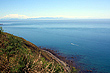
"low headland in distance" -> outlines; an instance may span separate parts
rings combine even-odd
[[[0,25],[4,25],[2,24],[0,24]]]
[[[59,53],[55,53],[57,52],[53,50],[40,47],[38,47],[32,43],[20,37],[15,36],[11,34],[4,32],[3,31],[1,26],[0,28],[0,72],[7,73],[7,72],[9,73],[18,72],[22,73],[26,72],[31,73],[43,73],[47,72],[52,73],[80,73],[93,72],[90,70],[84,71],[76,68],[76,67],[73,66],[73,61],[68,60],[64,57],[57,54]]]

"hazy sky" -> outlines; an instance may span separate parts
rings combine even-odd
[[[39,17],[59,17],[76,18],[110,18],[110,0],[0,0],[0,18],[11,18],[9,17],[14,18],[14,17],[17,18],[22,18]]]

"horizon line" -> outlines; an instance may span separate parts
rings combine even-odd
[[[68,19],[66,20],[77,19],[110,19],[110,18],[72,18],[60,17],[35,17],[37,18],[34,17],[30,18],[32,17],[28,18],[0,18],[0,20],[12,20],[10,19],[14,20],[13,19],[19,20],[18,19],[22,20],[22,19],[26,20],[24,19],[37,20],[63,20]]]

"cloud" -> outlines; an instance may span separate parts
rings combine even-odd
[[[9,14],[9,15],[4,16],[1,18],[18,18],[23,19],[30,18],[28,16],[24,15],[13,14]]]

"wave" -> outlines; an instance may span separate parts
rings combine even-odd
[[[79,46],[79,45],[72,43],[71,44],[71,45],[78,46]]]

